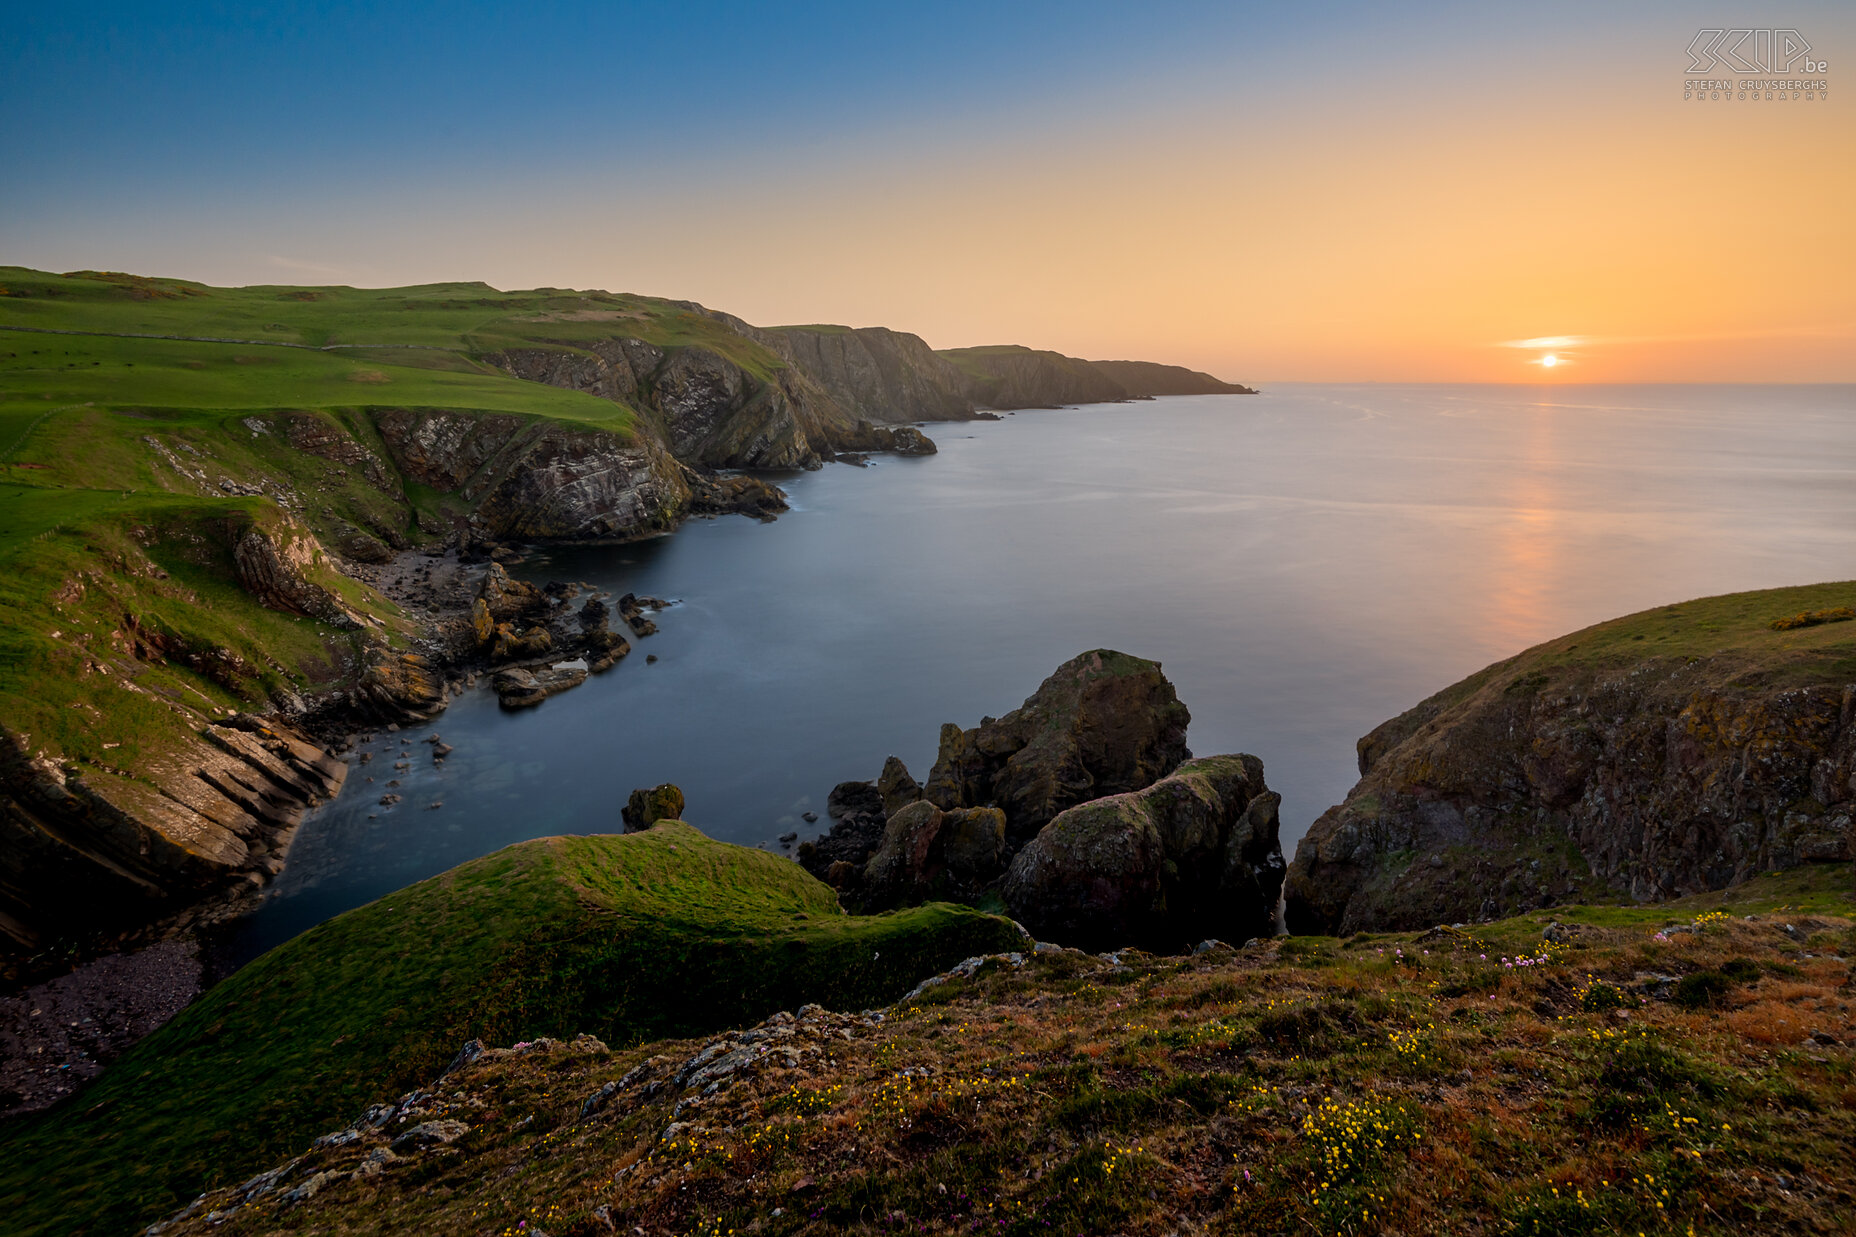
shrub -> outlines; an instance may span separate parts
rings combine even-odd
[[[1721,1005],[1733,986],[1733,980],[1719,971],[1700,971],[1685,977],[1676,985],[1671,999],[1678,1007],[1691,1010]]]

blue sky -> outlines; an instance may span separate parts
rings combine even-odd
[[[1632,266],[1668,230],[1672,247],[1727,223],[1680,206],[1686,182],[1720,192],[1725,168],[1791,158],[1799,200],[1843,198],[1855,124],[1841,99],[1813,110],[1692,114],[1675,101],[1692,32],[1710,23],[1798,26],[1824,51],[1848,58],[1856,5],[1796,4],[954,4],[927,6],[684,4],[5,4],[0,108],[0,261],[62,269],[104,266],[221,282],[403,283],[477,277],[502,286],[599,286],[701,299],[760,321],[877,321],[918,330],[940,347],[1006,338],[1072,350],[1150,351],[1166,305],[1231,306],[1230,317],[1168,357],[1272,376],[1391,376],[1420,340],[1366,349],[1426,298],[1445,306],[1500,280],[1521,307],[1424,343],[1432,368],[1493,338],[1712,330],[1613,312],[1619,297],[1579,309],[1556,283],[1580,268],[1536,265],[1529,243],[1549,243],[1604,270],[1606,245]],[[1849,254],[1814,216],[1797,246],[1748,277],[1815,264],[1824,279],[1848,274]],[[1845,306],[1812,302],[1800,316],[1841,319]],[[1604,195],[1653,203],[1632,216]]]

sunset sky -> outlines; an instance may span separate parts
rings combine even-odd
[[[1093,357],[1138,357],[1192,365],[1238,381],[1853,381],[1856,370],[1856,4],[1732,4],[862,5],[8,5],[0,95],[0,262],[56,269],[109,268],[227,283],[399,284],[477,278],[502,287],[596,287],[699,300],[759,323],[882,324],[918,332],[937,348],[1008,341]],[[1780,101],[1683,100],[1689,46],[1702,28],[1792,27],[1827,65],[1828,97]]]

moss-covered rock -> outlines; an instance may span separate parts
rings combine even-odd
[[[996,807],[942,810],[923,799],[907,804],[888,818],[882,840],[863,870],[861,904],[868,909],[882,909],[918,903],[933,898],[967,902],[975,901],[1004,871],[1007,857],[1004,813]]]
[[[1185,741],[1190,714],[1157,663],[1104,648],[1072,658],[1051,675],[1020,708],[965,732],[952,724],[942,726],[940,751],[925,788],[926,797],[944,810],[995,804],[1006,812],[1009,843],[1021,846],[1061,811],[1078,803],[1147,787],[1190,757]]]
[[[1284,867],[1278,834],[1279,795],[1266,789],[1261,761],[1252,755],[1231,755],[1191,761],[1144,790],[1102,798],[1068,809],[1055,818],[1014,858],[1001,889],[1008,908],[1035,934],[1070,945],[1097,948],[1131,944],[1172,951],[1206,936],[1236,941],[1270,935]]]
[[[684,793],[675,784],[664,783],[649,789],[639,788],[632,791],[621,813],[625,831],[629,833],[645,830],[663,820],[680,821],[686,805]]]

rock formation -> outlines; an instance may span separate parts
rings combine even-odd
[[[500,707],[513,710],[536,706],[550,696],[580,685],[588,677],[589,669],[566,665],[529,667],[500,670],[492,677],[492,687],[497,692]]]
[[[611,610],[602,599],[596,597],[588,599],[577,614],[587,649],[588,668],[591,673],[602,673],[630,652],[630,643],[620,634],[611,630],[609,626]]]
[[[1284,868],[1278,836],[1279,796],[1265,787],[1261,762],[1252,756],[1224,756],[1190,761],[1146,789],[1093,800],[1062,812],[1016,855],[1000,890],[1013,916],[1037,936],[1096,950],[1130,943],[1170,953],[1207,936],[1233,941],[1270,936]]]
[[[576,540],[629,537],[672,528],[689,506],[690,492],[683,470],[649,433],[623,434],[538,418],[424,409],[386,409],[375,413],[375,425],[396,467],[410,479],[457,498],[471,508],[470,524],[480,535],[509,540]]]
[[[0,727],[0,935],[19,949],[33,949],[63,935],[91,937],[101,932],[130,928],[229,888],[255,889],[282,866],[283,852],[304,807],[334,795],[344,780],[346,766],[283,723],[240,715],[226,722],[206,725],[145,760],[136,777],[63,764],[33,747],[31,737]]]
[[[728,514],[741,514],[769,521],[789,508],[784,493],[764,480],[740,474],[724,475],[685,469],[685,477],[691,493],[689,514],[709,516]]]
[[[907,806],[923,799],[923,790],[900,759],[892,755],[887,758],[875,785],[881,797],[881,810],[886,817],[892,816]]]
[[[925,800],[917,800],[889,816],[879,845],[862,871],[860,904],[869,910],[883,910],[935,899],[973,903],[1003,874],[1007,855],[1004,812],[994,806],[943,811]]]
[[[313,577],[319,574],[333,574],[324,551],[314,535],[286,516],[267,521],[252,521],[235,538],[232,555],[239,584],[266,608],[319,619],[339,628],[356,629],[364,625],[333,590]]]
[[[649,789],[633,789],[621,813],[625,833],[634,833],[649,829],[660,820],[680,820],[686,805],[684,794],[677,785],[665,783]]]
[[[1615,893],[1650,900],[1722,888],[1758,872],[1812,861],[1856,859],[1856,641],[1833,627],[1774,632],[1767,621],[1797,607],[1785,597],[1754,593],[1666,607],[1572,634],[1479,672],[1366,735],[1359,743],[1361,781],[1301,840],[1285,886],[1286,921],[1295,932],[1389,930],[1492,917],[1582,896]]]
[[[429,660],[421,654],[403,653],[379,646],[370,650],[368,663],[359,683],[349,695],[347,707],[357,717],[367,722],[394,723],[431,719],[444,707],[446,696],[443,680]]]
[[[798,861],[839,890],[847,905],[875,911],[937,899],[983,904],[997,896],[1033,931],[1069,945],[1141,944],[1169,950],[1206,936],[1234,939],[1270,935],[1284,868],[1278,837],[1278,796],[1265,787],[1261,762],[1251,755],[1191,760],[1184,742],[1189,715],[1156,663],[1108,650],[1095,650],[1066,663],[1014,712],[969,730],[944,725],[940,755],[924,789],[892,755],[876,782],[841,782],[827,800],[833,826],[825,836],[799,845]]]
[[[1076,803],[1146,787],[1191,757],[1185,741],[1190,715],[1156,663],[1102,648],[1070,660],[1053,673],[1019,709],[965,731],[950,723],[942,727],[939,754],[925,786],[925,797],[944,810],[996,804],[1006,812],[1008,840],[1016,850],[1060,812]]]

